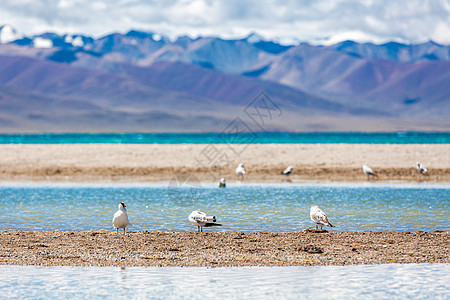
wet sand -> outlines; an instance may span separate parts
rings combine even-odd
[[[247,170],[246,181],[270,182],[286,180],[280,173],[289,165],[295,166],[290,180],[362,181],[369,180],[362,170],[362,165],[367,164],[378,174],[378,178],[371,178],[371,180],[390,180],[450,182],[450,145],[391,145],[337,144],[279,144],[221,145],[169,145],[91,144],[64,144],[62,145],[0,145],[0,181],[27,181],[31,180],[44,181],[129,181],[149,182],[168,181],[181,174],[188,174],[203,182],[217,182],[220,177],[224,177],[229,181],[239,180],[234,172],[238,163],[244,163]],[[427,175],[420,175],[416,169],[416,161],[423,163],[429,170]]]
[[[284,233],[204,232],[131,232],[126,234],[107,231],[64,232],[0,231],[0,264],[36,265],[51,266],[55,265],[76,266],[206,266],[210,267],[229,266],[301,266],[400,263],[450,263],[450,233],[445,232],[315,232],[306,230],[301,232]]]

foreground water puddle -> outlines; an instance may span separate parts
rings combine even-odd
[[[444,299],[450,296],[450,264],[386,264],[380,265],[297,267],[237,267],[233,268],[173,267],[160,268],[156,267],[143,268],[139,267],[122,268],[118,267],[49,267],[0,265],[0,296],[9,299],[54,298],[66,299],[85,297],[92,299],[113,297],[117,299],[134,298],[173,299],[206,298],[223,299],[227,298],[252,299],[260,297],[280,297],[284,299],[312,298],[317,299],[344,298],[348,299],[413,298]]]

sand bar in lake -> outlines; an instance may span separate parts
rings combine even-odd
[[[261,144],[233,145],[221,144],[209,145],[199,144],[172,145],[98,144],[21,145],[0,145],[0,180],[5,181],[47,180],[64,181],[170,181],[178,174],[190,174],[205,182],[216,182],[221,176],[230,181],[238,180],[234,172],[238,163],[244,163],[248,173],[244,179],[248,181],[282,181],[286,179],[279,173],[289,165],[295,166],[290,180],[364,181],[368,179],[362,172],[361,165],[368,164],[378,175],[378,180],[395,180],[445,182],[450,182],[450,145],[446,144],[377,145],[359,144]],[[429,172],[424,176],[418,173],[415,167],[418,160],[428,168]]]

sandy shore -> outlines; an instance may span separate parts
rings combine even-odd
[[[377,180],[396,180],[450,182],[450,145],[374,145],[330,144],[261,144],[239,145],[167,145],[67,144],[65,145],[0,145],[0,180],[6,181],[43,180],[66,181],[169,181],[179,174],[190,174],[205,182],[216,182],[220,177],[224,177],[229,181],[237,180],[234,170],[238,163],[244,163],[248,173],[244,180],[253,181],[281,181],[286,179],[279,174],[287,165],[294,165],[294,171],[291,177],[292,181],[301,180],[362,181],[368,179],[361,171],[362,164],[368,164],[379,176]],[[415,168],[416,161],[423,163],[429,170],[429,174],[425,176],[418,174]]]
[[[450,232],[340,232],[320,233],[307,231],[288,233],[252,233],[234,232],[230,233],[204,232],[132,232],[127,234],[104,231],[38,232],[0,231],[0,264],[94,266],[297,266],[402,263],[450,263]]]

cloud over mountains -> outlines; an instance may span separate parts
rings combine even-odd
[[[27,34],[34,34],[47,31],[78,33],[82,32],[97,36],[113,32],[123,32],[124,28],[135,28],[147,31],[155,31],[174,38],[181,35],[198,36],[212,35],[224,38],[236,38],[256,31],[271,40],[278,39],[288,42],[297,41],[332,44],[346,40],[381,43],[391,41],[410,43],[422,43],[431,40],[445,44],[450,43],[450,25],[448,17],[450,13],[450,2],[446,0],[427,1],[415,0],[406,1],[398,0],[348,0],[288,1],[274,0],[260,1],[252,0],[248,1],[178,0],[168,1],[122,0],[115,1],[103,0],[81,0],[77,1],[57,0],[36,1],[28,0],[5,0],[0,7],[0,19],[4,23],[13,24]]]

